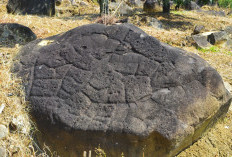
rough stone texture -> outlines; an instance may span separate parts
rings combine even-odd
[[[225,29],[225,31],[228,35],[232,35],[232,26],[227,26]]]
[[[196,11],[200,12],[204,12],[203,13],[215,16],[220,16],[225,17],[226,16],[224,11],[220,11],[210,10],[206,10],[208,11],[202,10],[201,9]]]
[[[192,40],[194,41],[193,44],[194,44],[198,47],[203,48],[209,48],[214,45],[219,45],[226,48],[230,49],[232,46],[232,37],[230,33],[230,27],[225,28],[225,30],[212,32],[207,32],[193,35],[195,34],[193,32],[192,36],[187,38],[188,42],[192,42]],[[196,31],[199,32],[199,30]],[[195,29],[194,31],[196,32]]]
[[[198,6],[196,2],[191,1],[190,6],[190,10],[197,10],[201,9],[200,6]]]
[[[196,26],[195,27],[193,33],[193,35],[201,33],[205,27],[202,25],[198,25]]]
[[[184,8],[188,10],[200,10],[201,9],[200,6],[198,6],[196,2],[190,1],[186,1],[184,4]]]
[[[31,31],[31,29],[25,26],[15,23],[1,23],[0,26],[0,47],[5,46],[10,47],[16,45],[14,44],[19,44],[23,45],[31,41],[36,39],[37,38],[35,34]]]
[[[145,17],[142,17],[140,21],[145,23],[147,26],[151,26],[155,28],[161,29],[163,26],[162,27],[162,22],[155,18],[147,16],[143,16]]]
[[[0,140],[4,138],[8,135],[8,128],[3,125],[0,125]]]
[[[121,2],[111,2],[110,4],[109,2],[109,7],[113,12],[117,10],[117,14],[124,15],[131,15],[133,12],[133,8],[128,5],[124,2],[123,1],[121,5],[120,4]],[[118,9],[119,4],[120,6]]]
[[[154,12],[158,4],[157,0],[146,0],[143,6],[143,10],[146,12],[150,13]]]
[[[214,32],[209,35],[208,37],[208,41],[213,45],[217,45],[225,43],[227,40],[229,38],[227,33],[225,32],[227,31],[217,31],[219,32]]]
[[[24,14],[22,15],[28,14],[45,15],[46,15],[50,16],[55,15],[55,0],[8,0],[7,6],[7,11],[8,13],[19,14]]]
[[[115,143],[121,146],[119,152],[125,152],[125,156],[142,156],[144,146],[146,145],[145,157],[164,156],[173,156],[199,138],[203,132],[221,116],[227,112],[231,99],[229,92],[225,88],[222,79],[219,74],[202,59],[198,56],[180,49],[169,46],[146,34],[138,28],[129,24],[106,26],[98,24],[80,26],[63,34],[44,39],[40,39],[27,44],[21,51],[15,61],[13,71],[23,77],[27,98],[31,102],[32,112],[38,121],[47,122],[58,125],[61,127],[80,131],[76,136],[80,135],[80,142],[92,141],[94,143],[103,141],[109,150],[115,150]],[[114,156],[112,152],[108,151],[109,156]]]
[[[127,2],[130,6],[134,6],[142,8],[144,3],[144,1],[142,0],[127,0]]]
[[[208,48],[212,46],[208,40],[208,36],[212,34],[212,32],[205,32],[205,33],[193,35],[191,36],[193,40],[195,43],[194,43],[197,47],[202,48]]]

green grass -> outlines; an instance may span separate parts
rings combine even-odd
[[[209,48],[198,48],[198,50],[204,53],[211,53],[209,52],[214,53],[223,53],[229,55],[231,55],[232,57],[232,51],[228,51],[224,49],[220,49],[220,48],[216,46],[212,46]]]
[[[232,0],[219,0],[218,2],[220,7],[231,8],[232,8]]]

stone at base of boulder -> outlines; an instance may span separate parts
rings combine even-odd
[[[8,134],[8,128],[4,125],[0,125],[0,139],[1,139],[5,138]]]
[[[195,27],[193,32],[193,36],[194,35],[201,33],[202,31],[205,27],[202,25],[198,25],[196,26]]]
[[[209,35],[208,37],[208,41],[213,45],[219,45],[225,43],[227,41],[228,37],[227,33],[224,31],[217,31],[219,32],[214,32]]]
[[[193,39],[197,46],[197,47],[202,48],[210,48],[212,46],[208,41],[208,35],[212,34],[210,33],[212,32],[209,32],[200,34],[194,35],[192,35],[192,39]]]

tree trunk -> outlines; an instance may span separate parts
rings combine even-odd
[[[101,15],[106,14],[108,14],[108,0],[99,0],[100,9],[100,13]]]
[[[169,0],[163,0],[163,13],[170,13],[170,4]]]

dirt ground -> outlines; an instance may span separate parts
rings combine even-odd
[[[145,16],[151,16],[156,18],[162,22],[164,26],[164,29],[160,29],[149,27],[142,23],[137,24],[138,20],[132,22],[142,29],[147,33],[157,38],[161,41],[197,54],[206,60],[220,73],[224,80],[232,85],[232,50],[220,48],[216,51],[208,50],[203,51],[195,48],[196,47],[186,45],[186,36],[189,36],[193,31],[194,25],[205,25],[205,31],[222,30],[228,25],[232,25],[232,17],[220,17],[208,15],[194,11],[172,11],[169,15],[161,13],[156,13],[152,15],[147,15],[141,14],[133,15],[138,17]],[[9,126],[13,118],[17,118],[21,114],[24,118],[23,124],[25,128],[27,128],[25,132],[10,132],[6,138],[0,141],[0,146],[5,146],[11,156],[35,156],[31,139],[31,131],[33,127],[28,114],[28,108],[24,99],[24,95],[20,86],[20,80],[14,77],[10,73],[10,66],[12,62],[12,59],[17,53],[21,46],[17,46],[14,48],[10,48],[0,47],[0,104],[5,103],[6,107],[4,111],[0,116],[0,123]],[[70,7],[68,3],[64,4],[67,6],[60,7],[56,16],[52,17],[33,16],[27,15],[23,16],[19,15],[7,15],[5,7],[6,3],[5,0],[0,3],[0,23],[18,23],[29,27],[36,34],[38,38],[44,38],[64,32],[81,25],[92,23],[97,19],[98,7],[96,4],[89,4],[89,9]],[[232,157],[232,108],[227,114],[225,118],[221,120],[200,139],[184,151],[179,154],[178,157]],[[69,7],[68,11],[65,11],[65,7]],[[9,93],[13,93],[13,96],[9,96]],[[87,10],[91,10],[88,13]]]

